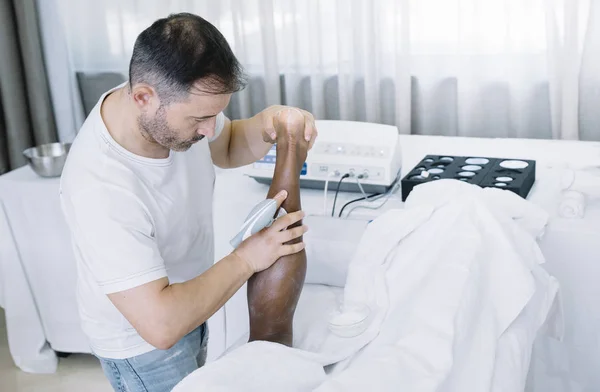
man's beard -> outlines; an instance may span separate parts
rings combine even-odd
[[[157,111],[155,117],[151,119],[142,114],[138,119],[138,123],[143,137],[150,142],[158,144],[173,151],[182,152],[187,151],[194,143],[203,139],[205,135],[197,135],[195,138],[186,140],[180,140],[177,136],[176,130],[170,128],[167,122],[165,109],[162,105]]]

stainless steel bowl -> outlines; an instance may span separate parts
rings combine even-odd
[[[26,149],[23,153],[33,171],[43,177],[57,177],[61,175],[64,166],[72,143],[49,143]]]

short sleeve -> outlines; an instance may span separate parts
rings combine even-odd
[[[216,117],[215,132],[213,137],[209,139],[209,143],[212,142],[217,139],[220,135],[224,127],[225,123],[225,116],[223,112],[220,112]]]
[[[73,237],[83,265],[92,275],[104,293],[108,294],[129,289],[167,276],[166,269],[156,241],[153,221],[143,203],[133,194],[124,190],[107,187],[80,192],[71,199],[70,211]]]

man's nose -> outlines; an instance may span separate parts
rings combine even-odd
[[[198,134],[210,138],[214,137],[215,132],[216,118],[211,118],[210,120],[205,122],[197,131]]]

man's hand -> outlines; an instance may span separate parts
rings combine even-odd
[[[285,109],[293,109],[298,111],[304,116],[304,137],[309,143],[309,150],[311,149],[318,135],[318,132],[315,126],[315,121],[313,116],[310,112],[297,108],[287,106],[275,105],[269,107],[258,114],[262,117],[263,125],[263,140],[268,143],[276,143],[277,135],[274,124],[275,119],[280,112]]]
[[[286,228],[301,220],[304,216],[303,211],[298,211],[283,216],[274,221],[270,227],[264,229],[245,240],[232,254],[245,261],[254,274],[268,268],[277,261],[280,257],[300,252],[305,247],[303,242],[285,245],[286,243],[302,236],[307,230],[307,226],[300,226],[287,230]],[[287,192],[282,191],[274,197],[279,208],[287,196]]]

